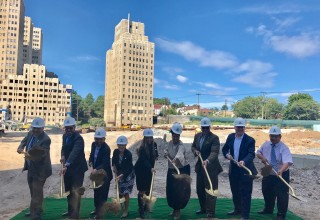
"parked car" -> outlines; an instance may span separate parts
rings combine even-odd
[[[133,131],[137,131],[141,129],[141,126],[139,125],[131,125],[130,130]]]

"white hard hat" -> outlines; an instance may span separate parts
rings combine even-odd
[[[272,126],[269,131],[269,134],[272,135],[280,135],[281,133],[281,131],[279,127],[277,126]]]
[[[210,119],[205,117],[206,118],[202,118],[201,123],[201,127],[207,127],[211,125],[211,120]]]
[[[245,119],[241,118],[236,118],[234,122],[234,126],[239,127],[245,127],[246,123]]]
[[[76,123],[75,119],[71,117],[67,117],[64,121],[64,125],[63,123],[64,127],[68,126],[72,126],[76,125]]]
[[[182,127],[180,123],[174,123],[171,128],[171,131],[176,134],[181,134],[182,132]]]
[[[146,137],[153,137],[153,131],[149,128],[145,129],[143,132],[143,136]]]
[[[94,136],[96,138],[104,138],[106,135],[106,131],[102,128],[98,128],[95,133]]]
[[[116,143],[119,145],[127,145],[128,144],[128,140],[125,136],[121,135],[123,136],[119,136],[117,139]]]
[[[39,117],[35,117],[37,118],[34,118],[32,122],[31,127],[37,128],[41,128],[45,127],[45,123],[43,119]]]

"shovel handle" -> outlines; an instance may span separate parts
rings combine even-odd
[[[171,159],[167,156],[166,158],[167,158],[169,162],[173,165],[176,170],[178,175],[180,175],[180,172],[176,165],[175,165]]]
[[[243,165],[239,164],[236,160],[232,158],[231,160],[235,163],[239,165],[248,172],[251,177],[252,175],[252,173],[250,169]]]
[[[290,183],[289,185],[285,179],[282,179],[284,178],[280,175],[277,175],[278,174],[276,170],[273,168],[272,167],[272,171],[276,174],[279,179],[280,177],[280,179],[284,184],[288,186],[293,195],[296,196],[294,191],[292,187],[291,188]],[[271,165],[267,162],[266,163],[267,165]]]
[[[153,172],[152,177],[150,189],[149,194],[149,198],[147,199],[151,200],[152,196],[153,186],[154,182],[155,172]],[[155,167],[155,162],[154,165],[153,170]]]
[[[210,190],[214,191],[213,190],[212,183],[209,175],[205,166],[203,164],[203,167],[205,171],[208,181],[210,185]],[[203,160],[200,151],[198,155],[198,157],[200,158],[202,165],[204,161]]]
[[[63,196],[63,175],[61,172],[60,177],[60,198],[64,197]],[[63,166],[64,166],[62,162],[61,164],[61,171],[62,173]]]

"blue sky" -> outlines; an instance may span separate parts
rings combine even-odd
[[[257,96],[264,92],[269,97],[277,98],[281,102],[286,103],[287,97],[296,92],[306,92],[313,96],[316,101],[320,102],[320,2],[316,0],[297,1],[293,0],[276,1],[272,0],[267,1],[211,0],[204,1],[184,0],[164,0],[158,1],[140,0],[25,0],[26,16],[30,16],[35,26],[43,29],[44,37],[43,62],[47,69],[56,73],[63,84],[72,84],[75,90],[82,96],[92,93],[96,97],[104,94],[105,67],[106,51],[111,48],[114,38],[114,27],[130,13],[131,20],[143,22],[145,26],[145,32],[149,40],[156,43],[155,60],[155,98],[167,97],[173,102],[193,104],[199,101],[203,107],[221,107],[227,99],[228,106],[248,95]]]

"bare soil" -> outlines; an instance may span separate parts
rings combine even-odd
[[[1,153],[0,156],[0,198],[1,202],[0,211],[0,219],[9,219],[21,211],[29,206],[30,198],[26,177],[26,172],[21,172],[24,160],[22,155],[17,154],[16,150],[20,142],[26,134],[26,132],[9,132],[0,138]],[[291,185],[295,190],[297,195],[305,201],[300,201],[290,198],[289,205],[289,209],[298,215],[305,219],[320,219],[319,204],[320,192],[319,188],[320,184],[320,167],[309,169],[298,169],[293,166],[291,169]],[[282,140],[290,147],[292,153],[297,154],[303,154],[320,155],[320,132],[295,129],[283,129],[283,136]],[[53,166],[53,175],[47,179],[44,189],[45,197],[59,192],[59,164],[61,145],[62,132],[59,128],[49,131],[47,131],[52,140],[51,149],[51,158]],[[163,146],[162,137],[165,133],[169,134],[166,130],[154,129],[155,139],[158,145],[160,156],[157,162],[154,195],[158,197],[165,197],[165,181],[167,169],[167,162],[163,155]],[[136,149],[140,144],[142,137],[142,131],[113,131],[107,133],[107,142],[112,149],[116,148],[115,139],[120,135],[128,136],[129,142],[128,148],[132,151],[134,163],[137,160]],[[220,161],[224,170],[219,177],[219,190],[222,197],[231,198],[231,193],[227,174],[229,162],[220,155]],[[196,160],[191,153],[191,146],[193,139],[194,131],[184,131],[181,137],[182,141],[187,145],[190,150],[188,154],[188,161],[193,169]],[[268,130],[247,129],[247,133],[256,139],[256,149],[265,141],[268,140]],[[82,134],[86,143],[85,152],[88,159],[93,138],[93,133]],[[261,178],[254,181],[253,198],[262,198],[261,185]],[[212,130],[218,135],[223,146],[227,136],[234,129]],[[87,187],[84,197],[93,197],[93,191],[89,189],[91,183],[88,177],[90,172],[86,172],[84,186]],[[195,190],[195,174],[192,168],[192,197],[197,197]],[[115,196],[114,181],[110,188],[109,197]],[[258,169],[263,166],[256,158],[255,163]],[[135,187],[131,197],[136,197],[137,193]]]

